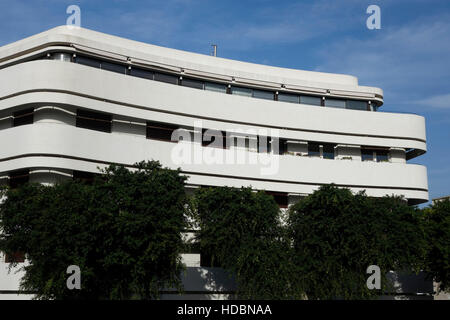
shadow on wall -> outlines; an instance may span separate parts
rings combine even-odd
[[[234,278],[222,268],[204,267],[187,267],[185,272],[182,275],[182,281],[184,288],[184,293],[180,295],[174,290],[163,291],[161,295],[161,299],[166,300],[224,300],[233,299],[236,289],[236,284]]]
[[[417,275],[413,273],[407,272],[388,272],[387,277],[393,284],[393,292],[389,293],[390,294],[380,296],[380,300],[433,300],[434,289],[432,280],[427,279],[427,275],[425,272],[421,272]]]
[[[185,292],[180,295],[174,290],[163,291],[160,299],[167,300],[230,300],[235,297],[236,285],[234,278],[221,268],[193,267],[188,267],[182,276],[182,282],[184,286]],[[379,300],[433,300],[434,289],[432,281],[426,278],[426,273],[422,272],[418,274],[403,272],[391,272],[387,273],[387,278],[393,282],[393,292],[380,296]]]

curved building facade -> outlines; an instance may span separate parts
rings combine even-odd
[[[425,119],[419,115],[382,112],[383,92],[379,88],[360,86],[354,76],[279,68],[225,59],[155,46],[79,28],[62,26],[0,48],[0,183],[7,183],[13,186],[25,182],[53,183],[76,177],[87,177],[98,172],[98,168],[113,163],[123,164],[130,167],[142,160],[159,160],[164,166],[181,169],[188,177],[187,189],[203,186],[247,186],[272,193],[280,206],[285,207],[324,184],[332,183],[356,191],[364,190],[368,196],[403,195],[412,205],[428,201],[427,171],[425,167],[407,162],[426,152]],[[3,293],[14,293],[17,287],[17,279],[0,274]],[[201,267],[197,254],[185,254],[186,263],[200,273],[216,271]]]

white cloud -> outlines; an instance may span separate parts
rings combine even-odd
[[[450,43],[447,38],[450,33],[450,20],[447,14],[424,21],[414,21],[397,28],[391,27],[375,31],[368,31],[364,34],[365,38],[351,38],[341,39],[325,46],[320,53],[324,63],[317,67],[317,71],[324,71],[353,74],[359,78],[361,85],[378,86],[384,89],[385,99],[404,102],[422,100],[424,94],[429,95],[450,85],[450,71],[448,58],[450,54]],[[436,99],[432,101],[436,104],[440,100]]]
[[[450,93],[447,94],[437,95],[429,97],[428,98],[417,101],[416,104],[418,104],[426,106],[435,108],[450,109]]]

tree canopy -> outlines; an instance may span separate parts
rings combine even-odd
[[[439,201],[437,201],[428,208],[424,208],[425,218],[424,216],[428,248],[427,246],[426,269],[433,279],[439,283],[439,289],[443,291],[450,291],[450,199]]]
[[[182,234],[189,226],[187,219],[199,228],[194,239],[200,248],[203,264],[224,268],[237,282],[237,297],[243,299],[339,299],[373,298],[391,289],[385,275],[390,270],[416,272],[423,269],[439,282],[442,290],[449,290],[450,278],[450,201],[440,201],[425,209],[409,206],[402,197],[370,198],[363,193],[353,194],[350,190],[327,184],[288,208],[287,219],[271,196],[261,191],[256,192],[250,188],[200,187],[191,198],[186,197],[184,187],[186,178],[179,171],[164,168],[156,161],[137,163],[134,171],[112,164],[91,184],[71,180],[51,186],[27,184],[14,189],[3,189],[0,195],[3,199],[0,208],[0,250],[8,253],[25,252],[29,263],[24,266],[26,272],[21,284],[22,289],[35,292],[40,299],[157,299],[161,290],[172,288],[182,289],[180,277],[183,266],[180,255],[186,248]],[[381,268],[382,290],[369,290],[365,282],[369,276],[366,271],[371,264]],[[81,271],[81,290],[68,290],[66,269],[71,265],[78,265]]]
[[[292,269],[290,263],[290,246],[284,230],[281,225],[280,212],[278,206],[272,197],[262,192],[255,192],[248,188],[238,188],[218,187],[214,188],[200,188],[195,195],[195,218],[200,227],[195,241],[199,242],[202,254],[210,257],[212,266],[220,266],[235,276],[238,287],[237,297],[244,299],[286,299],[296,297],[296,290],[290,286],[290,280]]]
[[[381,270],[383,290],[389,290],[384,274],[391,270],[407,270],[418,271],[423,257],[425,241],[420,222],[420,213],[413,207],[408,206],[403,199],[396,197],[371,198],[362,193],[354,195],[350,190],[327,184],[289,209],[289,229],[293,242],[296,271],[300,276],[298,280],[305,288],[308,299],[330,299],[337,298],[350,299],[369,298],[381,294],[380,290],[369,290],[365,284],[369,275],[365,272],[368,266],[377,265]]]
[[[181,286],[180,275],[183,266],[180,260],[183,244],[181,233],[185,228],[184,208],[186,204],[184,186],[185,178],[179,171],[162,168],[160,164],[154,161],[137,163],[136,170],[131,171],[122,166],[111,166],[104,170],[104,174],[90,185],[76,181],[69,181],[51,186],[28,184],[16,189],[3,190],[5,201],[0,207],[0,226],[3,231],[0,240],[0,250],[7,252],[25,251],[29,263],[25,268],[26,273],[21,283],[22,289],[36,292],[39,299],[68,299],[75,298],[98,299],[129,299],[134,297],[148,299],[157,297],[160,289]],[[81,271],[81,290],[69,290],[66,286],[66,270],[69,265],[78,265]]]

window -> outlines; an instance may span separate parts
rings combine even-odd
[[[271,144],[270,137],[262,136],[258,135],[257,138],[257,140],[258,152],[263,153],[270,153],[271,151]]]
[[[302,96],[304,95],[300,96],[300,103],[303,104],[310,105],[321,106],[321,102],[322,98],[321,97],[311,96]]]
[[[372,104],[369,105],[369,110],[372,111],[377,111],[378,110],[378,106],[377,105],[372,103]]]
[[[330,144],[324,144],[323,147],[323,158],[326,159],[334,159],[334,146],[336,145]]]
[[[362,161],[373,161],[374,159],[374,150],[372,149],[361,149],[361,153]]]
[[[230,87],[224,84],[210,82],[187,78],[180,79],[178,75],[156,72],[135,67],[129,68],[129,74],[133,76],[177,85],[180,84],[187,87],[223,93],[229,93],[237,95],[269,100],[275,100],[275,93],[271,91],[234,86]],[[299,95],[288,93],[277,93],[277,101],[293,103],[298,103],[307,105],[320,106],[324,105],[328,107],[343,108],[354,110],[364,110],[377,111],[378,107],[365,101],[355,100],[348,99],[348,100],[329,98],[325,99],[324,104],[321,96]],[[127,74],[128,66],[118,63],[113,63],[108,61],[104,61],[94,58],[82,56],[77,56],[73,58],[74,62],[88,66],[123,74]],[[67,61],[72,61],[71,54],[67,53],[52,53],[49,58],[56,60]]]
[[[132,67],[130,70],[130,75],[133,76],[142,78],[147,79],[153,80],[154,78],[154,73],[151,71],[146,70]]]
[[[297,95],[284,93],[279,93],[278,96],[278,101],[288,102],[293,103],[299,103],[299,98],[301,98]]]
[[[366,101],[351,100],[347,100],[346,107],[347,109],[358,110],[368,110],[368,105]]]
[[[105,132],[111,132],[111,115],[107,114],[94,112],[85,110],[77,109],[76,127]]]
[[[24,110],[18,111],[13,113],[13,127],[25,125],[29,124],[33,124],[34,118],[34,108],[30,108]]]
[[[363,148],[361,149],[362,161],[365,161],[387,162],[389,161],[389,150],[388,150],[381,148]]]
[[[377,150],[376,153],[376,161],[379,162],[387,162],[389,161],[388,157],[388,153],[390,153],[386,150]]]
[[[123,74],[126,74],[126,66],[120,64],[110,63],[111,62],[102,61],[101,64],[101,69],[110,71]]]
[[[77,56],[75,59],[75,61],[76,63],[92,67],[99,68],[100,68],[101,64],[101,61],[96,59],[89,58],[81,56]]]
[[[206,146],[222,148],[225,149],[226,147],[226,139],[227,139],[225,131],[220,131],[214,130],[211,132],[207,133],[207,129],[203,129],[202,132],[202,146]],[[216,139],[222,140],[220,141],[216,141]],[[220,135],[220,138],[217,136]]]
[[[213,83],[209,82],[205,82],[205,90],[217,92],[226,93],[227,90],[226,85],[222,84]]]
[[[269,100],[274,100],[274,93],[270,91],[260,90],[253,90],[253,97],[256,98],[264,99]]]
[[[287,208],[288,206],[288,194],[283,192],[276,192],[266,191],[266,194],[273,196],[274,199],[280,208]]]
[[[51,55],[51,59],[55,60],[60,61],[70,62],[71,60],[71,54],[67,53],[54,53]]]
[[[245,96],[247,97],[251,97],[252,95],[252,89],[240,87],[231,87],[231,93],[235,95]]]
[[[73,170],[73,180],[77,180],[83,183],[90,185],[92,185],[94,181],[96,174],[94,173],[82,171]]]
[[[178,142],[176,141],[172,141],[172,134],[174,130],[178,129],[178,127],[176,126],[163,123],[151,122],[147,122],[146,135],[147,139],[159,140],[163,141],[174,142]]]
[[[174,84],[178,84],[178,76],[161,73],[154,73],[154,80],[167,83]]]
[[[6,253],[5,256],[5,263],[11,263],[15,262],[18,263],[22,263],[25,261],[25,257],[24,253],[20,252],[15,252],[10,254]]]
[[[275,154],[282,155],[286,153],[287,149],[287,141],[286,139],[272,138],[272,141],[271,146]],[[278,150],[275,150],[275,147],[273,143],[276,140],[278,140]]]
[[[327,99],[329,98],[325,99],[325,106],[328,107],[341,108],[345,108],[346,106],[346,102],[345,100],[335,99]]]
[[[320,145],[318,143],[310,142],[308,144],[308,156],[313,157],[320,157]]]
[[[184,78],[181,81],[181,85],[184,86],[192,88],[201,89],[205,88],[204,87],[204,82],[192,79],[188,79]]]
[[[9,185],[11,189],[14,189],[28,182],[29,182],[29,170],[27,169],[25,170],[15,171],[10,173],[9,178]]]

